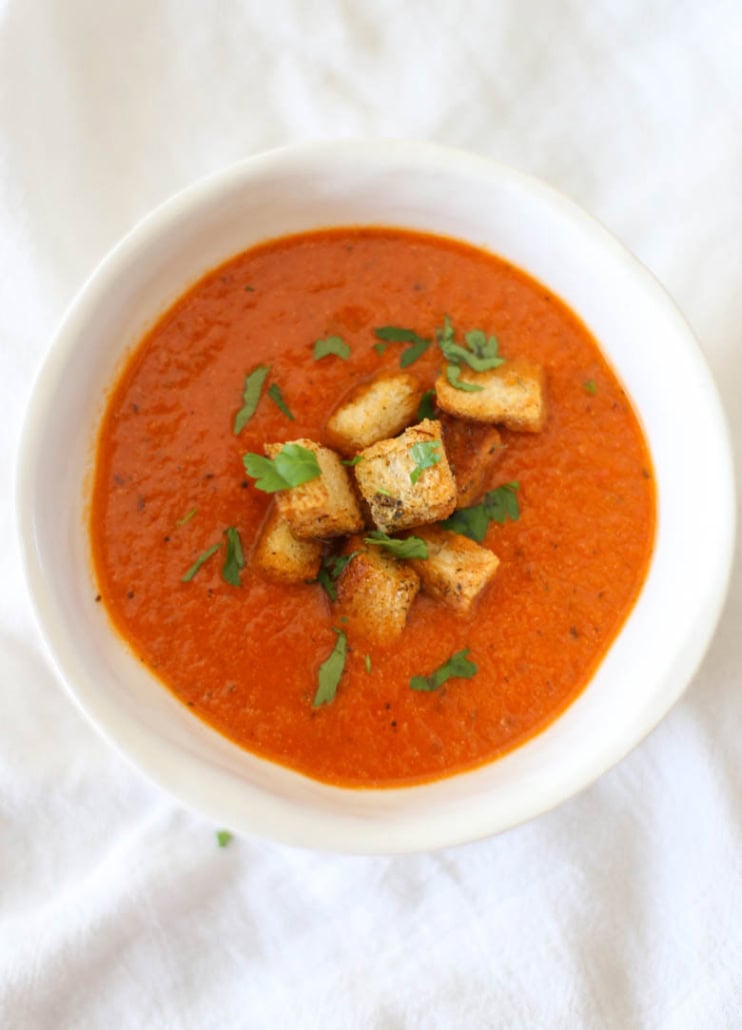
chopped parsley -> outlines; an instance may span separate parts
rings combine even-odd
[[[585,392],[593,396],[597,394],[597,387],[593,379],[587,379],[582,385]]]
[[[193,564],[183,576],[181,582],[190,582],[201,568],[221,547],[221,541],[206,550],[199,556]]]
[[[426,542],[422,539],[413,535],[406,538],[391,538],[386,533],[379,531],[372,531],[364,538],[364,542],[371,545],[382,547],[394,556],[401,559],[428,559],[428,551]]]
[[[337,595],[335,583],[343,571],[353,558],[361,552],[355,551],[347,555],[323,556],[316,580],[323,588],[332,602],[336,601]]]
[[[413,330],[395,326],[383,326],[375,329],[374,333],[378,340],[384,341],[384,350],[387,343],[404,343],[409,344],[402,353],[400,360],[400,367],[407,368],[421,357],[431,345],[431,340],[422,337]],[[381,345],[375,344],[376,353],[382,353]]]
[[[363,456],[359,454],[355,456],[351,459],[341,459],[341,464],[352,467],[357,465],[363,460]]]
[[[516,493],[519,488],[518,482],[509,482],[487,493],[480,504],[455,511],[453,515],[440,523],[441,527],[468,537],[478,543],[483,543],[490,522],[504,523],[508,519],[515,521],[519,518],[520,511]]]
[[[450,364],[446,366],[446,377],[451,386],[459,390],[466,392],[480,392],[485,388],[481,385],[460,380],[461,369],[458,365]]]
[[[418,421],[422,421],[425,419],[435,419],[435,403],[436,393],[434,389],[428,389],[422,396],[418,407],[417,416]]]
[[[372,668],[372,664],[370,655],[366,654],[364,657],[364,663],[366,672],[370,675]]]
[[[314,360],[319,360],[327,356],[334,355],[339,357],[344,360],[348,359],[351,353],[349,345],[339,336],[329,336],[324,339],[320,339],[315,342],[313,352],[313,356]]]
[[[448,316],[446,314],[443,327],[436,330],[437,339],[441,350],[445,358],[454,365],[467,365],[476,372],[481,372],[496,368],[503,364],[505,360],[499,354],[499,342],[496,336],[487,336],[482,329],[474,329],[464,333],[465,347],[455,342],[455,331]]]
[[[338,636],[337,642],[327,659],[321,664],[318,674],[318,685],[313,701],[313,707],[318,707],[333,701],[345,666],[347,643],[347,637],[343,631],[333,627],[334,631]]]
[[[197,508],[194,507],[175,523],[177,526],[181,526],[185,524],[193,518],[197,512]]]
[[[237,413],[234,420],[233,429],[234,434],[238,435],[254,414],[257,408],[265,381],[270,371],[270,366],[257,366],[246,378],[243,391],[243,405]]]
[[[220,848],[226,848],[233,839],[233,833],[223,829],[216,832],[217,843]]]
[[[427,442],[419,442],[412,445],[410,449],[410,454],[416,464],[414,469],[410,474],[410,479],[413,485],[417,482],[425,469],[433,467],[441,461],[440,446],[440,441],[435,440]]]
[[[271,493],[296,487],[320,477],[321,470],[315,453],[295,443],[286,443],[273,460],[254,453],[243,454],[243,461],[247,474],[256,481],[255,487],[264,492]]]
[[[228,583],[234,586],[240,586],[240,572],[245,566],[245,560],[238,530],[234,527],[230,527],[225,530],[226,544],[226,552],[225,561],[222,570],[222,578]]]
[[[409,684],[411,689],[421,691],[432,691],[436,690],[451,678],[459,678],[470,679],[477,673],[477,665],[466,657],[471,649],[466,648],[454,654],[429,676],[416,676],[412,677]]]
[[[283,397],[282,393],[278,384],[274,383],[268,388],[267,394],[270,398],[284,415],[292,421],[294,421],[295,417],[288,407]]]

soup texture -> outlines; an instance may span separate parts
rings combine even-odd
[[[646,574],[654,538],[655,496],[650,458],[633,406],[586,328],[562,302],[536,281],[493,255],[451,240],[393,229],[333,229],[288,237],[249,249],[206,275],[167,311],[132,353],[109,395],[97,448],[90,518],[93,563],[103,606],[130,648],[195,715],[248,751],[329,783],[358,787],[400,786],[438,778],[493,760],[548,726],[585,687],[631,609]],[[410,343],[380,341],[378,327],[404,327],[433,343],[406,369],[428,390],[445,362],[435,338],[447,318],[460,334],[477,328],[496,336],[504,359],[530,359],[544,369],[548,414],[543,432],[501,431],[503,447],[485,489],[516,483],[518,517],[490,523],[483,544],[501,560],[495,577],[471,611],[462,616],[422,592],[413,601],[402,636],[389,647],[347,634],[345,662],[331,703],[315,704],[319,670],[337,644],[344,626],[327,592],[318,583],[276,583],[255,568],[252,551],[273,500],[245,471],[244,453],[263,454],[263,444],[307,439],[325,444],[328,418],[350,389],[384,371],[396,371]],[[477,671],[468,678],[454,676],[433,690],[410,689],[413,677],[428,676],[464,649]],[[254,412],[236,434],[246,377],[260,366],[268,367]],[[315,358],[315,342],[337,337],[345,346]]]

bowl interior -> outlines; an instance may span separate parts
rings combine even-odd
[[[487,160],[427,145],[395,143],[341,143],[289,148],[242,163],[183,192],[140,224],[106,259],[72,305],[38,380],[26,426],[19,468],[19,516],[29,579],[41,626],[60,674],[78,703],[113,744],[171,793],[226,826],[305,846],[362,852],[414,850],[441,846],[494,833],[545,810],[586,785],[621,757],[651,729],[683,691],[703,653],[718,617],[726,586],[733,537],[733,500],[730,449],[717,394],[697,346],[680,315],[650,275],[590,217],[542,184]],[[112,630],[96,598],[86,530],[86,507],[95,436],[109,388],[125,356],[162,312],[202,273],[255,243],[287,233],[340,225],[396,226],[445,234],[488,249],[538,278],[574,309],[594,334],[636,406],[648,439],[656,473],[659,509],[656,547],[647,582],[633,613],[587,689],[550,728],[511,754],[483,768],[428,785],[394,790],[344,790],[324,785],[243,752],[193,717],[158,684]],[[689,502],[689,470],[700,470],[716,487],[713,507]]]

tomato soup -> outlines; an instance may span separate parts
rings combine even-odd
[[[585,326],[560,300],[536,281],[494,256],[451,240],[393,229],[338,229],[292,236],[255,247],[210,272],[170,308],[135,349],[110,394],[98,444],[90,520],[93,559],[102,603],[131,650],[192,713],[245,749],[325,782],[356,787],[399,786],[447,776],[495,759],[548,726],[585,687],[627,617],[645,578],[654,538],[655,494],[649,454],[633,406]],[[314,707],[319,670],[337,642],[338,617],[326,592],[316,583],[279,584],[252,568],[251,551],[272,500],[245,473],[243,454],[263,451],[263,444],[306,438],[322,442],[329,415],[353,385],[400,366],[401,346],[377,347],[376,326],[405,326],[432,340],[447,316],[462,329],[480,328],[498,337],[501,355],[537,361],[545,371],[549,415],[542,433],[501,432],[505,446],[488,487],[517,481],[520,517],[490,525],[483,543],[501,559],[496,577],[473,612],[461,617],[419,593],[402,636],[391,648],[349,639],[344,669],[332,703]],[[285,408],[264,391],[252,417],[234,434],[246,376],[259,365],[268,366]],[[429,674],[464,648],[477,670],[469,679],[455,678],[428,692],[410,689],[411,678]],[[236,528],[246,559],[235,584],[224,579],[225,529]],[[434,344],[409,369],[429,388],[441,366],[441,353]],[[339,337],[350,351],[314,359],[314,342]],[[186,582],[197,558],[215,549]]]

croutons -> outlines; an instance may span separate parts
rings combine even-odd
[[[423,592],[451,609],[458,614],[466,614],[493,578],[499,565],[499,559],[488,549],[460,534],[429,526],[415,531],[415,535],[423,539],[428,545],[428,559],[410,559],[409,563],[419,575]]]
[[[500,434],[494,425],[466,421],[443,414],[440,420],[443,430],[443,439],[448,459],[455,478],[457,491],[456,508],[467,507],[477,502],[480,496],[488,485],[487,481],[491,471],[505,449]]]
[[[327,423],[326,435],[329,444],[346,456],[351,456],[380,440],[394,436],[415,421],[417,410],[424,390],[414,375],[405,372],[381,374],[371,381],[358,385],[336,409]]]
[[[438,377],[435,384],[437,402],[442,410],[460,418],[481,422],[497,423],[516,431],[538,432],[543,429],[546,418],[545,387],[543,369],[526,358],[515,358],[494,369],[483,372],[475,372],[467,367],[461,367],[460,378],[462,382],[481,386],[483,390],[472,392],[457,389],[449,383],[443,371]]]
[[[419,589],[419,577],[408,563],[397,560],[381,548],[365,544],[362,537],[354,536],[348,540],[343,550],[345,554],[359,552],[344,568],[337,582],[337,608],[346,621],[344,625],[350,633],[377,644],[388,645],[395,642],[404,630],[409,610]]]
[[[456,505],[456,485],[447,459],[439,422],[426,419],[396,437],[379,441],[361,452],[361,460],[354,468],[357,483],[364,498],[368,503],[373,521],[379,530],[390,533],[440,520],[451,514]],[[421,463],[412,448],[417,444],[433,446],[422,449],[441,460],[420,470]]]
[[[328,538],[356,532],[364,526],[364,520],[347,470],[336,453],[307,438],[290,441],[316,453],[322,476],[299,486],[276,493],[276,503],[280,514],[287,522],[292,534],[300,539]],[[275,443],[264,445],[265,453],[272,459],[286,444]]]
[[[272,505],[268,515],[262,527],[253,555],[253,565],[261,570],[269,578],[288,583],[306,582],[316,578],[320,567],[323,546],[320,540],[299,540],[292,533],[287,522],[279,513],[276,505]]]

